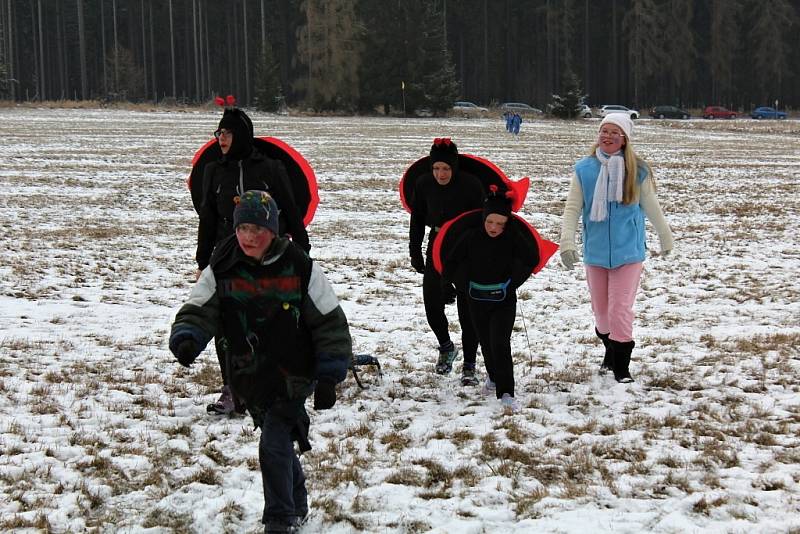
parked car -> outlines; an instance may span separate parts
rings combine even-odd
[[[521,115],[540,115],[543,113],[541,109],[535,108],[525,103],[513,102],[501,104],[500,109],[504,112],[508,112],[517,113]]]
[[[751,116],[754,119],[786,119],[787,115],[785,112],[779,111],[771,107],[758,107],[752,111]]]
[[[631,119],[638,119],[640,114],[638,110],[633,110],[621,105],[603,105],[599,110],[599,116],[602,118],[611,113],[627,113]]]
[[[592,118],[592,113],[591,109],[588,105],[584,104],[581,104],[577,106],[578,117],[585,118]]]
[[[674,106],[656,106],[650,110],[650,116],[653,118],[662,119],[666,118],[685,119],[690,119],[690,114],[689,112]]]
[[[452,111],[458,114],[460,114],[466,117],[480,115],[484,113],[488,113],[488,108],[478,106],[472,102],[464,101],[458,101],[454,103]]]
[[[737,113],[720,106],[707,106],[703,112],[703,118],[708,119],[724,118],[729,119],[736,119]]]

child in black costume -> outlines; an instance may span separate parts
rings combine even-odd
[[[516,290],[531,274],[530,265],[536,265],[539,260],[539,253],[537,249],[526,244],[517,228],[507,225],[511,216],[511,202],[507,195],[494,190],[486,199],[482,212],[483,226],[465,231],[444,263],[443,277],[452,280],[460,290],[467,294],[470,316],[479,339],[488,376],[484,388],[487,393],[492,389],[505,408],[517,411],[519,407],[515,399],[513,365],[511,353],[510,338],[516,314]]]

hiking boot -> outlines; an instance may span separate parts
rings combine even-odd
[[[505,411],[509,411],[515,413],[519,411],[519,405],[515,398],[508,393],[504,393],[500,401],[502,406]]]
[[[449,374],[452,370],[453,363],[458,355],[458,349],[454,348],[452,350],[444,352],[440,351],[438,360],[436,366],[436,373],[442,375]]]
[[[219,399],[214,403],[207,405],[207,413],[215,415],[243,415],[246,408],[244,405],[236,401],[231,391],[230,387],[226,385],[222,389]]]
[[[461,381],[462,386],[477,386],[479,382],[476,376],[475,368],[475,364],[464,363],[462,370],[462,374]]]
[[[297,516],[289,516],[287,517],[274,517],[266,520],[264,534],[282,534],[298,532],[305,519]]]
[[[482,388],[481,393],[487,396],[494,393],[496,390],[496,386],[494,382],[487,376]]]

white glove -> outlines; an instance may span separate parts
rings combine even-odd
[[[562,263],[567,270],[571,270],[574,268],[574,264],[580,260],[580,258],[576,250],[562,250],[560,254]]]

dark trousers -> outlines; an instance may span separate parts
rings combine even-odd
[[[496,385],[496,397],[500,399],[505,392],[514,397],[514,390],[515,386],[510,341],[516,313],[516,297],[510,302],[504,301],[499,303],[478,301],[470,299],[469,304],[470,315],[479,339],[485,364],[489,377]]]
[[[449,326],[445,311],[444,295],[442,278],[434,269],[431,258],[427,258],[423,279],[423,297],[427,321],[438,341],[440,346],[450,343]],[[459,292],[456,299],[457,311],[462,334],[462,350],[465,363],[475,363],[478,344],[478,338],[470,319],[467,297]]]
[[[228,378],[226,358],[226,343],[224,338],[216,337],[214,339],[217,356],[220,369],[221,376],[223,381],[223,385],[228,385]]]
[[[259,446],[259,457],[265,501],[262,522],[266,523],[268,519],[281,519],[293,516],[303,517],[308,513],[307,494],[303,470],[293,445],[293,423],[289,423],[283,418],[267,413],[263,421]]]

